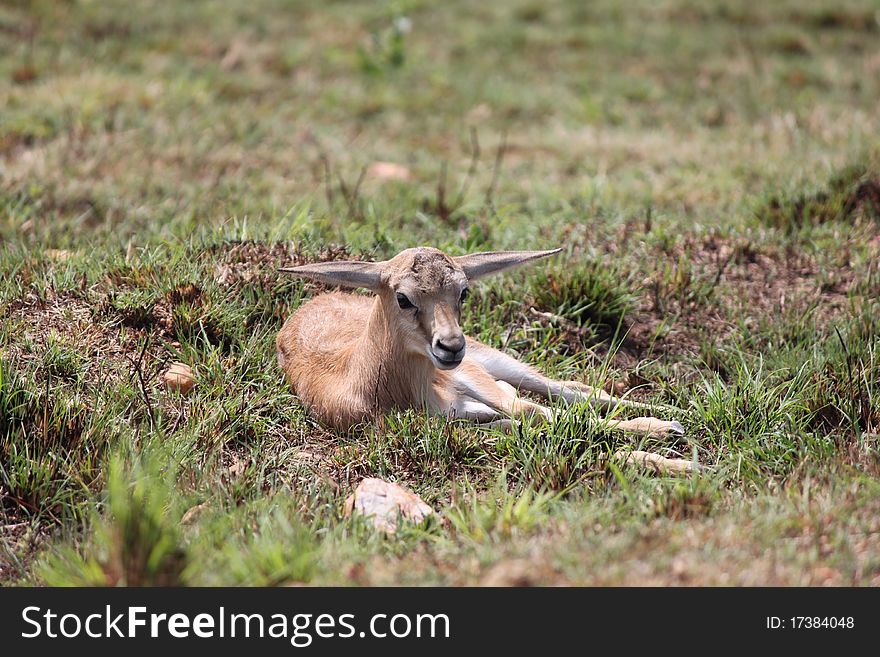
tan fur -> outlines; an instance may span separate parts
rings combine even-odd
[[[381,299],[340,292],[333,292],[316,297],[299,308],[286,322],[279,333],[276,342],[279,363],[285,371],[295,393],[317,418],[336,428],[347,428],[396,408],[423,407],[438,407],[439,402],[433,388],[434,366],[427,358],[416,357],[407,352],[390,328],[388,319],[383,312]]]
[[[421,247],[405,250],[389,261],[378,263],[346,262],[320,263],[282,270],[329,283],[370,288],[375,296],[336,292],[319,295],[301,306],[285,323],[276,339],[278,360],[297,396],[320,421],[343,430],[396,409],[418,408],[433,413],[491,423],[517,416],[554,417],[551,409],[519,396],[520,389],[568,402],[588,401],[603,406],[618,404],[636,406],[579,383],[551,380],[533,368],[479,342],[464,337],[459,326],[462,294],[470,279],[554,254],[558,251],[484,253],[452,258],[436,249]],[[642,417],[637,421],[615,423],[618,428],[653,433],[680,431],[680,424]],[[414,307],[401,307],[398,294]]]

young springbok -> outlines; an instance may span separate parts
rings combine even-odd
[[[320,421],[342,430],[395,409],[418,408],[450,417],[508,426],[520,415],[552,418],[553,410],[519,396],[520,389],[569,403],[588,401],[603,407],[618,405],[646,408],[640,404],[611,397],[603,391],[578,382],[553,380],[510,356],[463,335],[459,323],[470,280],[558,253],[561,249],[545,251],[486,252],[452,257],[434,248],[422,247],[407,249],[386,262],[335,261],[280,269],[286,272],[328,284],[372,290],[374,297],[338,292],[321,294],[301,306],[285,323],[276,339],[277,357],[297,396]],[[654,434],[684,433],[680,423],[645,417],[611,423],[617,428]]]

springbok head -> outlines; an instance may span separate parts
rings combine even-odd
[[[392,259],[380,262],[340,261],[310,264],[279,270],[328,284],[369,289],[380,298],[389,329],[401,342],[407,352],[428,357],[437,368],[447,370],[459,366],[465,354],[465,338],[459,325],[462,305],[467,296],[469,281],[557,253],[562,250],[533,251],[484,252],[452,257],[435,248],[417,247],[404,250]]]

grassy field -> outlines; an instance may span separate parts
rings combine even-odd
[[[273,584],[880,585],[880,9],[875,2],[797,0],[762,3],[669,0],[376,2],[3,0],[0,14],[0,584]],[[678,408],[685,437],[651,440],[608,432],[590,409],[576,408],[557,424],[504,434],[407,412],[342,436],[324,429],[304,413],[275,363],[274,338],[285,317],[320,287],[278,275],[276,267],[331,258],[383,259],[420,243],[458,254],[479,250],[565,247],[557,258],[475,285],[463,318],[465,332],[551,373]],[[407,485],[438,511],[434,521],[387,536],[343,512],[343,500],[366,475]],[[662,476],[607,458],[626,446],[697,459],[708,469],[689,477]],[[166,390],[160,375],[173,360],[191,364],[198,382],[189,396]]]

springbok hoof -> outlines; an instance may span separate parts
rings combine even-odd
[[[672,434],[684,435],[685,433],[684,428],[680,422],[674,420],[670,422],[669,429],[669,433]]]

